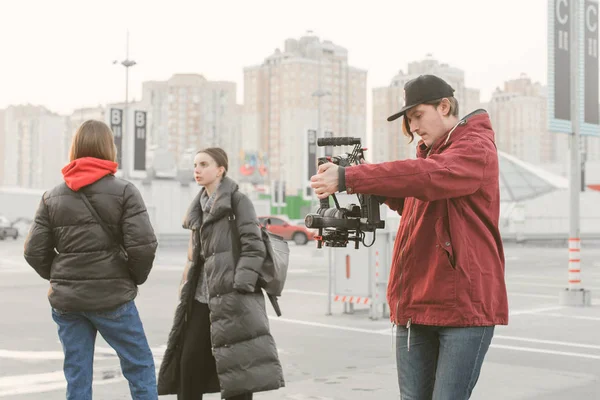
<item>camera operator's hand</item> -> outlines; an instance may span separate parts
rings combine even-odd
[[[320,200],[338,191],[339,183],[339,179],[338,172],[339,166],[332,163],[328,163],[320,165],[317,175],[311,176],[311,186],[315,191],[315,193]]]

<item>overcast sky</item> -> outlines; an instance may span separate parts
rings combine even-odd
[[[407,63],[423,59],[428,52],[435,58],[465,71],[467,86],[481,89],[482,101],[488,100],[491,92],[505,81],[526,72],[534,81],[547,82],[547,0],[368,0],[304,0],[300,1],[268,0],[127,1],[1,0],[0,8],[0,109],[12,104],[30,103],[44,105],[54,111],[66,114],[77,108],[120,101],[124,99],[125,73],[123,67],[111,61],[124,59],[126,31],[130,29],[130,57],[137,62],[130,75],[130,94],[138,99],[141,95],[141,82],[148,80],[165,80],[175,73],[200,73],[210,80],[236,81],[238,85],[238,102],[242,101],[243,67],[259,64],[289,37],[300,38],[307,30],[348,49],[350,65],[368,70],[368,88],[386,86],[399,69],[407,69]]]

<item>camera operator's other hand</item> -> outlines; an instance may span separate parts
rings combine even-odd
[[[317,175],[311,176],[311,186],[315,191],[315,193],[320,200],[338,191],[338,172],[339,166],[332,163],[325,163],[320,166]]]

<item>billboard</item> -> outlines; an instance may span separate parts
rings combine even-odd
[[[137,171],[145,171],[146,167],[146,155],[147,121],[147,115],[145,111],[140,111],[136,110],[134,113],[134,164],[133,169]]]
[[[118,169],[122,169],[123,128],[123,110],[115,108],[110,108],[109,119],[110,117],[110,127],[114,135],[114,139],[117,151],[117,159]]]
[[[572,67],[570,60],[573,43],[571,35],[571,24],[577,24],[579,31],[579,36],[577,41],[578,53],[579,94],[576,100],[579,117],[579,131],[581,135],[587,135],[600,136],[600,124],[598,44],[598,2],[589,0],[549,0],[548,5],[548,129],[552,132],[569,134],[573,132],[571,121],[571,105],[573,100],[571,96],[571,83]],[[577,1],[578,17],[575,22],[571,16],[570,7],[572,1]]]

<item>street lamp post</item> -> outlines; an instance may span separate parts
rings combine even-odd
[[[329,247],[328,252],[328,294],[327,311],[326,315],[332,315],[332,305],[333,287],[332,289],[333,281],[333,251],[331,247]],[[323,90],[321,87],[321,80],[320,67],[319,70],[319,88],[311,95],[318,98],[318,107],[317,130],[317,138],[322,138],[321,129],[321,111],[322,97],[327,96],[333,94],[328,90]],[[316,198],[313,190],[311,198],[311,209],[316,209]]]
[[[128,123],[128,111],[129,73],[129,68],[136,65],[135,61],[129,59],[129,31],[127,31],[126,50],[126,58],[120,64],[125,67],[125,101],[123,113],[123,129],[121,147],[122,145],[121,153],[121,157],[123,176],[124,180],[129,178],[129,146]],[[115,60],[112,64],[116,64],[119,62]]]
[[[317,137],[320,138],[322,137],[321,130],[321,113],[322,97],[327,96],[333,94],[328,90],[324,90],[319,88],[319,89],[312,93],[312,96],[318,98],[317,129]]]

